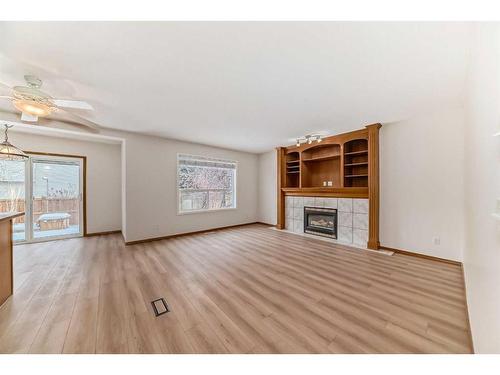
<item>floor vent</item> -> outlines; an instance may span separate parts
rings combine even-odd
[[[160,298],[151,302],[156,318],[157,317],[164,314],[169,312],[170,311],[168,306],[164,298]]]

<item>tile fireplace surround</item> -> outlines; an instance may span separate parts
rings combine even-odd
[[[285,228],[290,231],[302,234],[304,233],[304,206],[313,207],[337,208],[338,228],[337,227],[338,235],[336,242],[354,245],[358,247],[366,248],[368,239],[368,199],[338,198],[308,197],[297,197],[287,196],[285,199]]]

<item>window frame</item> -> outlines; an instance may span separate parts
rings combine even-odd
[[[188,215],[192,214],[205,213],[225,211],[236,210],[237,208],[237,193],[238,167],[238,161],[233,160],[216,158],[212,157],[185,153],[177,153],[176,168],[176,186],[177,204],[177,215]],[[189,156],[195,158],[218,161],[235,164],[234,173],[233,190],[234,200],[234,207],[218,208],[211,208],[195,210],[185,211],[181,211],[181,190],[179,187],[179,162],[182,156]],[[206,190],[211,190],[209,189],[203,189]]]

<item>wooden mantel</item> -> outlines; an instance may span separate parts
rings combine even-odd
[[[369,200],[369,222],[367,247],[371,249],[379,249],[379,131],[381,124],[370,124],[363,129],[324,138],[321,143],[303,144],[277,148],[277,168],[278,172],[277,195],[277,229],[285,229],[285,196],[307,196],[353,198],[364,198]]]
[[[12,220],[25,214],[21,212],[17,212],[15,213],[0,213],[0,307],[13,293],[13,254],[12,231]]]

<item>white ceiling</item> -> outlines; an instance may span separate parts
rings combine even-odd
[[[335,133],[356,129],[373,122],[393,122],[442,107],[461,105],[466,71],[471,25],[460,23],[247,22],[0,22],[0,81],[11,85],[22,83],[23,74],[37,74],[44,82],[43,89],[54,97],[83,99],[95,106],[95,112],[85,116],[106,127],[167,137],[253,152],[264,152],[276,146],[290,143],[289,139],[316,131]]]

